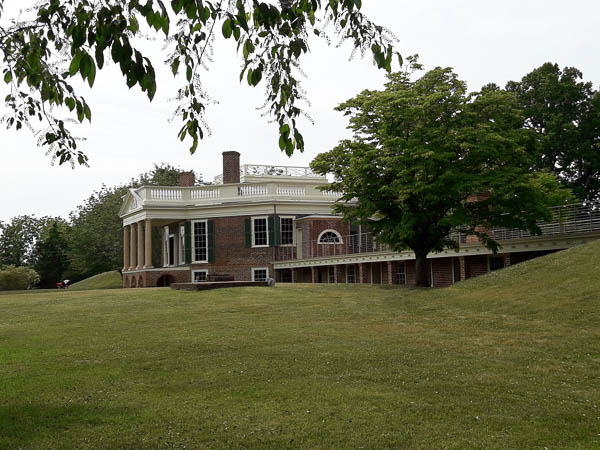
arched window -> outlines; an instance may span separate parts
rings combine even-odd
[[[325,230],[319,235],[318,242],[320,244],[339,244],[343,243],[342,239],[340,235],[337,231],[333,230]]]

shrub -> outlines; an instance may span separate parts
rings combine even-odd
[[[39,283],[40,277],[36,271],[27,267],[17,267],[10,265],[6,266],[0,267],[0,290],[22,290],[31,289]]]

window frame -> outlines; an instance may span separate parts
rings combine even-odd
[[[163,250],[163,267],[177,267],[177,250],[178,242],[176,238],[176,234],[170,232],[170,225],[163,226],[163,242],[162,246]],[[174,238],[173,247],[173,258],[174,264],[168,264],[171,258],[170,243],[170,238]]]
[[[252,268],[251,269],[252,280],[253,282],[257,281],[255,278],[255,271],[262,270],[264,270],[266,273],[264,282],[265,281],[269,278],[269,268],[267,267],[254,267]]]
[[[179,256],[178,261],[179,259],[179,265],[185,265],[185,223],[180,223],[179,226],[179,233],[178,250]]]
[[[195,284],[198,283],[207,282],[208,280],[208,269],[196,269],[191,271],[191,282]],[[206,277],[206,279],[202,281],[195,281],[195,273],[205,273]]]
[[[398,261],[396,267],[396,269],[395,274],[398,281],[398,285],[406,285],[407,281],[406,276],[407,278],[406,269],[406,265],[405,261]],[[402,270],[399,269],[402,268]]]
[[[349,284],[356,284],[357,282],[357,274],[356,267],[354,264],[350,264],[346,266],[346,283]],[[350,274],[350,268],[352,268],[352,274]],[[352,277],[354,281],[350,281],[351,276]]]
[[[270,246],[269,237],[269,223],[268,216],[252,216],[251,219],[251,224],[252,248],[264,248]],[[265,220],[265,222],[266,244],[256,245],[255,224],[255,220]]]
[[[283,215],[285,216],[279,216],[279,232],[280,236],[279,237],[280,246],[283,247],[292,247],[296,245],[295,226],[295,216]],[[283,235],[283,231],[282,220],[284,219],[290,219],[292,220],[291,231],[292,242],[287,244],[283,244],[283,238],[282,240]]]
[[[488,263],[488,273],[491,272],[503,269],[506,267],[504,257],[503,255],[499,255],[495,254],[497,255],[488,255],[487,261]],[[502,267],[500,267],[492,268],[492,260],[494,260],[495,259],[501,259],[502,261]]]
[[[191,251],[191,262],[195,264],[208,264],[209,262],[208,234],[208,219],[199,219],[197,220],[191,220],[191,242],[192,246]],[[206,256],[206,260],[196,260],[196,243],[195,236],[196,238],[195,225],[197,223],[205,223],[205,240]]]
[[[318,237],[317,242],[319,245],[336,245],[343,244],[343,239],[340,233],[337,231],[333,229],[326,229],[320,233]],[[339,242],[321,242],[322,237],[327,233],[332,233],[336,235],[339,240]]]

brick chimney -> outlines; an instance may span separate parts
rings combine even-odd
[[[195,185],[195,175],[193,171],[189,171],[191,172],[180,172],[179,177],[179,186],[182,187],[191,187]]]
[[[235,184],[240,183],[240,153],[233,151],[227,151],[222,153],[223,157],[223,184]]]

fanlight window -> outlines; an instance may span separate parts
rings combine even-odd
[[[342,240],[340,235],[336,232],[332,230],[330,231],[326,231],[321,234],[318,241],[319,244],[338,244],[342,243]]]

